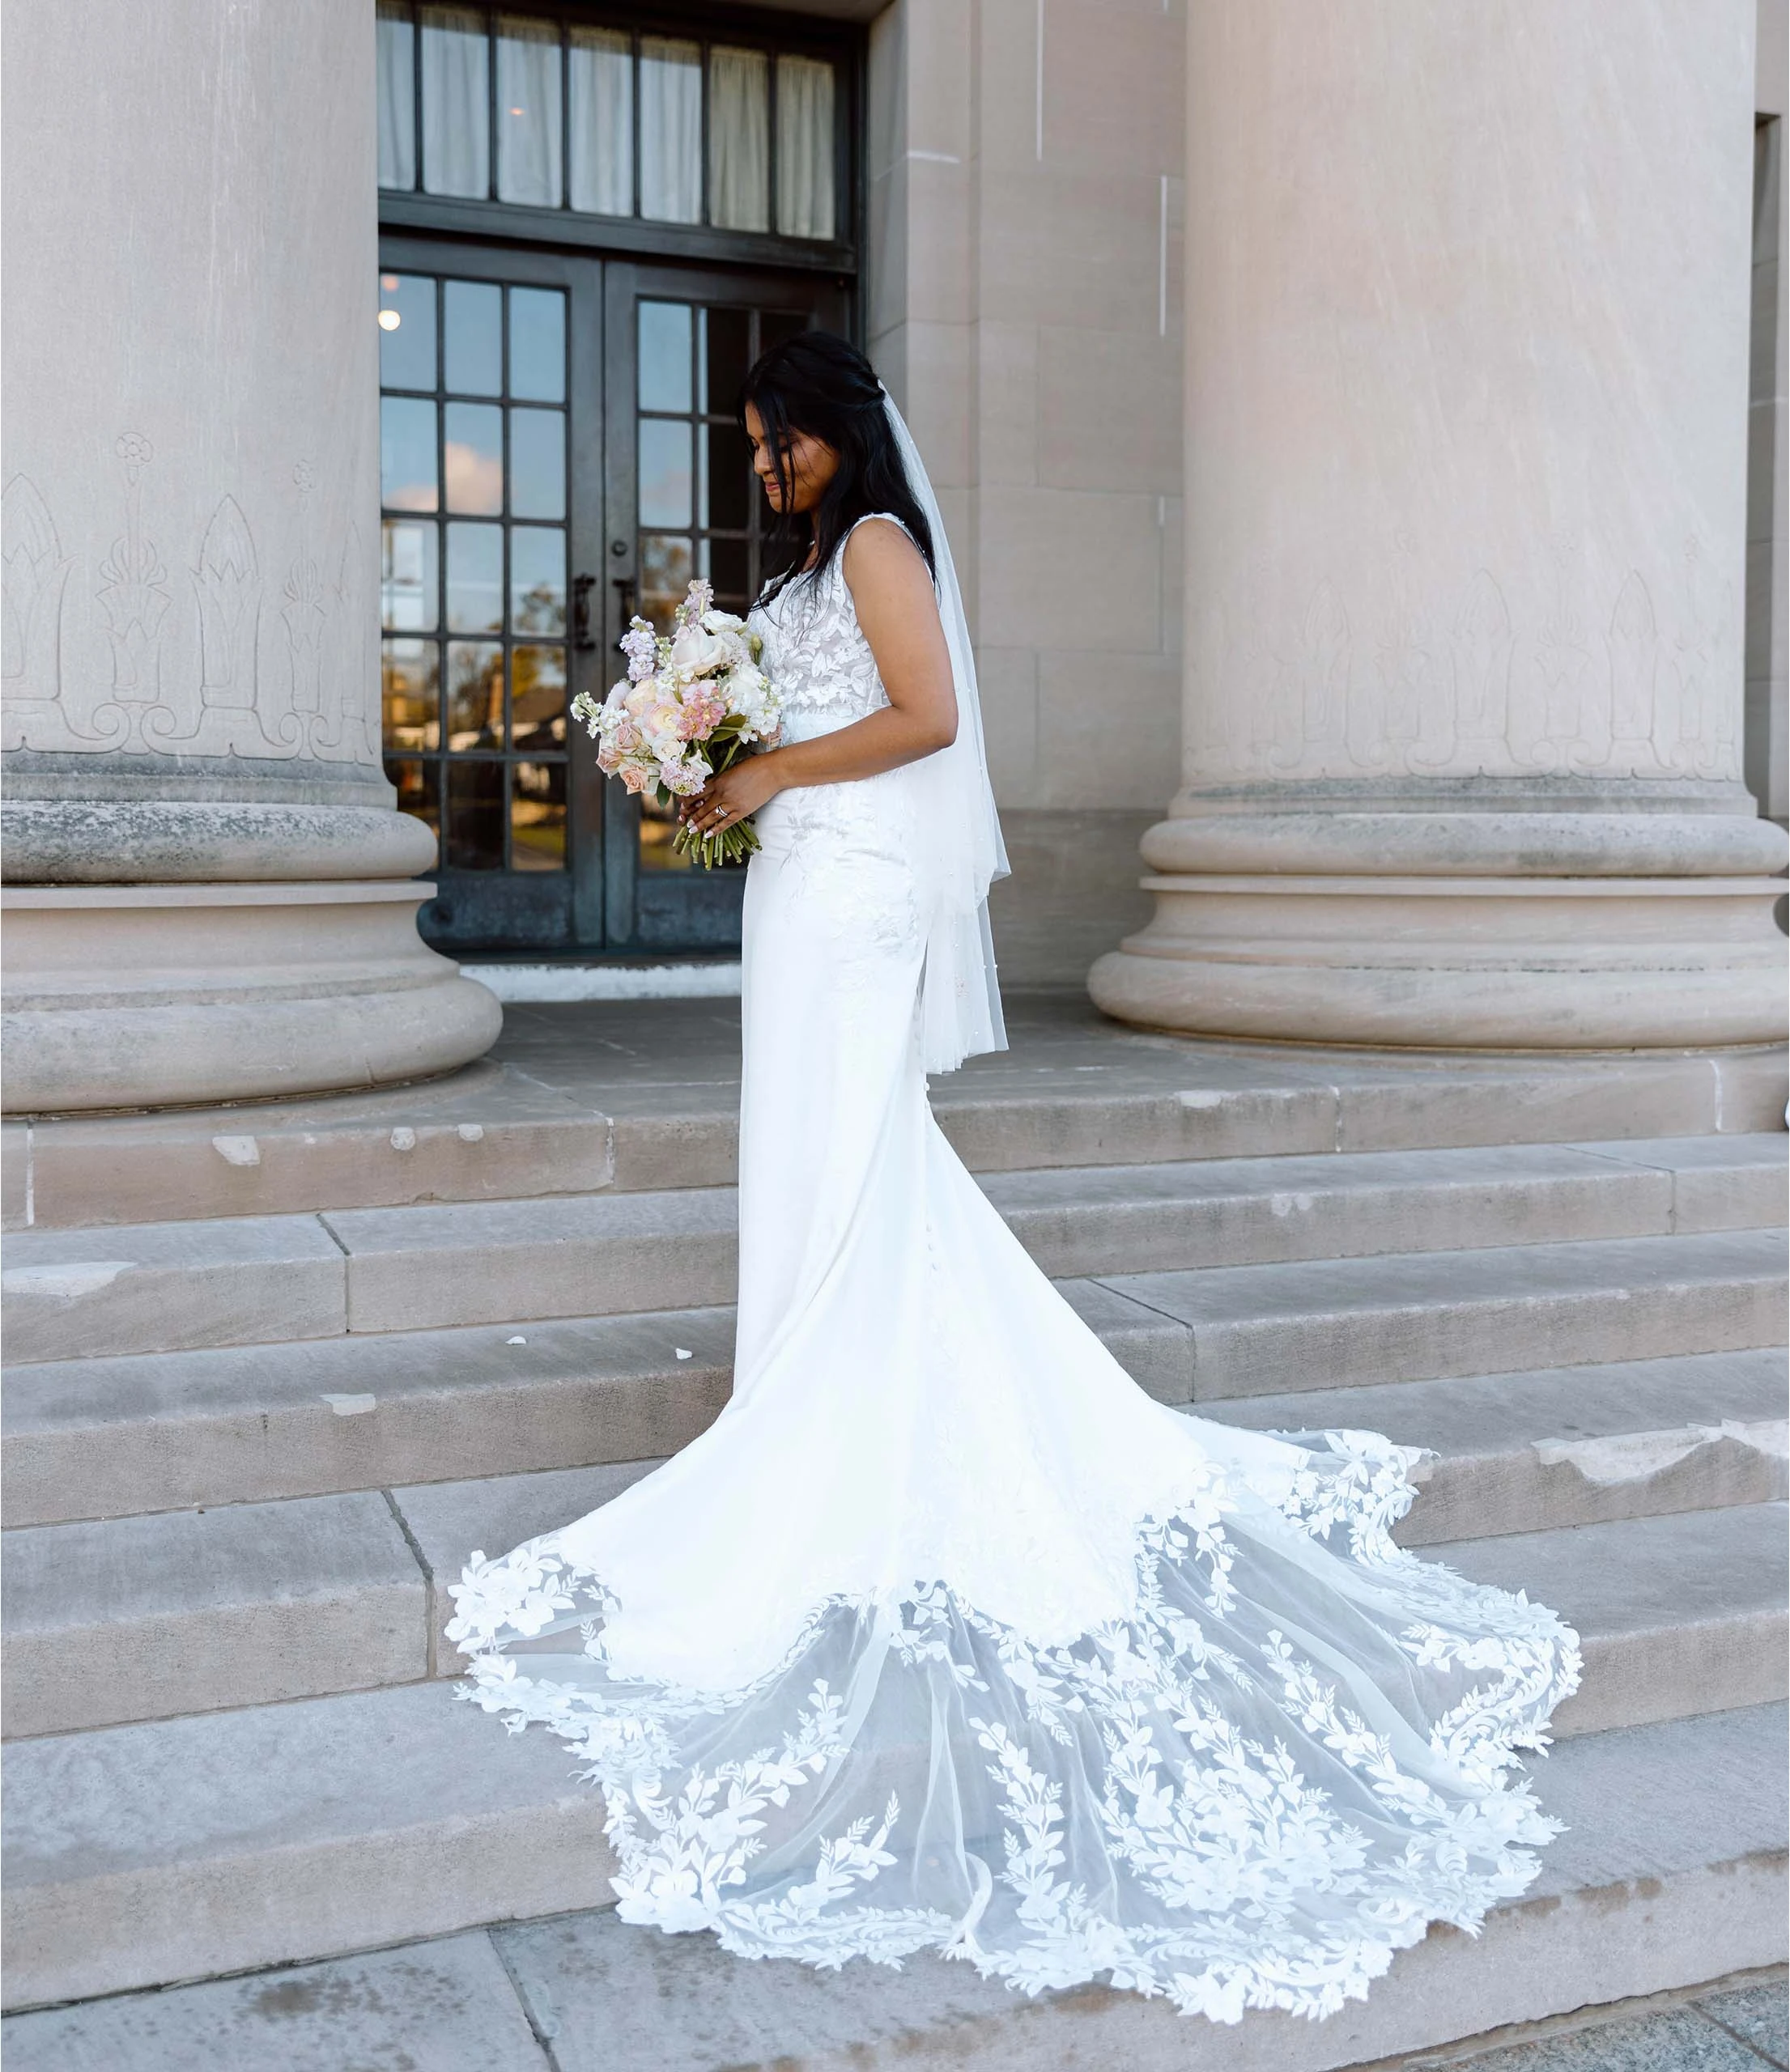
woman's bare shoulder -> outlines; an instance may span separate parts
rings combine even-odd
[[[882,515],[875,515],[859,521],[847,538],[841,553],[841,567],[855,598],[861,599],[864,590],[905,592],[912,588],[916,577],[930,589],[931,580],[924,559],[912,537],[898,520]]]

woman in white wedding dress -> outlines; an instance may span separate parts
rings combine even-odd
[[[686,1450],[595,1513],[466,1572],[449,1634],[472,1660],[471,1696],[512,1726],[541,1721],[571,1743],[606,1795],[622,1917],[824,1967],[936,1949],[1029,1992],[1103,1977],[1227,2022],[1255,2006],[1329,2015],[1439,1919],[1473,1930],[1491,1904],[1523,1891],[1551,1833],[1517,1762],[1579,1679],[1576,1637],[1548,1610],[1401,1552],[1389,1531],[1412,1501],[1414,1453],[1367,1432],[1257,1434],[1167,1410],[1140,1391],[1031,1261],[947,1145],[929,1112],[925,1074],[1003,1043],[983,900],[1004,860],[989,797],[967,635],[936,504],[899,418],[853,348],[813,332],[776,347],[748,378],[746,423],[791,567],[752,615],[784,714],[783,744],[712,783],[691,812],[706,826],[756,812],[745,907],[738,1327],[733,1399]]]

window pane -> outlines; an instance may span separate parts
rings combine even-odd
[[[385,507],[402,511],[433,512],[438,507],[435,403],[426,400],[387,397],[381,399],[381,501]]]
[[[503,677],[501,648],[495,643],[453,642],[448,647],[447,746],[456,752],[483,748],[500,749],[503,744]]]
[[[575,26],[570,29],[568,90],[569,109],[569,202],[573,209],[619,215],[633,213],[633,68],[629,36],[623,32]]]
[[[763,52],[716,45],[711,49],[708,152],[710,221],[725,228],[760,231],[769,228],[769,60]]]
[[[642,300],[638,309],[638,373],[639,405],[643,410],[681,412],[691,410],[691,309],[688,304]]]
[[[497,63],[498,153],[498,198],[515,203],[558,206],[561,200],[561,103],[559,31],[557,23],[505,14],[498,17]]]
[[[648,526],[685,527],[691,523],[691,428],[686,421],[644,418],[639,423],[638,464],[640,523]]]
[[[453,512],[495,515],[502,510],[502,411],[495,406],[450,403],[444,406],[444,452],[448,508]]]
[[[512,868],[518,871],[563,870],[566,854],[566,768],[562,762],[522,762],[513,765],[511,809]]]
[[[436,381],[435,282],[430,278],[382,271],[380,277],[381,382],[384,387],[434,391]]]
[[[382,683],[385,745],[389,749],[432,750],[439,747],[438,683],[438,648],[434,642],[400,638],[385,641],[382,650]]]
[[[744,615],[751,601],[748,577],[747,542],[743,540],[712,539],[708,542],[708,575],[715,588],[716,604],[722,609]]]
[[[563,649],[557,645],[534,644],[514,648],[512,657],[511,703],[512,745],[517,749],[542,751],[564,748],[566,736],[566,682]]]
[[[510,413],[510,507],[517,516],[553,519],[565,516],[564,415],[558,410],[514,408]]]
[[[712,308],[698,312],[699,333],[697,355],[699,410],[723,414],[733,414],[749,363],[749,313],[746,310]]]
[[[639,83],[640,143],[640,214],[657,220],[690,223],[700,221],[702,151],[700,47],[695,43],[648,36],[641,39]]]
[[[492,284],[450,280],[444,284],[444,385],[450,392],[496,397],[502,393],[501,289]]]
[[[504,764],[498,761],[467,761],[448,764],[448,806],[445,862],[449,868],[471,870],[500,869],[503,865]]]
[[[778,58],[777,90],[777,227],[785,236],[830,240],[835,236],[835,74],[831,64],[801,56],[784,55]]]
[[[504,529],[500,525],[460,523],[448,526],[447,564],[447,622],[449,631],[474,632],[502,630]]]
[[[483,11],[465,7],[426,5],[421,11],[424,189],[431,193],[484,198],[489,193],[488,100],[488,43]]]
[[[694,571],[691,541],[646,534],[640,541],[640,612],[662,633],[670,633],[674,611],[684,597]]]
[[[415,42],[410,8],[406,0],[377,0],[377,143],[378,185],[385,189],[409,189],[415,188],[416,176],[415,127]]]
[[[808,329],[808,316],[803,312],[765,310],[759,313],[759,350],[761,354],[789,338],[797,334]]]
[[[510,533],[511,627],[517,633],[563,634],[566,627],[566,567],[565,535],[559,529],[517,525]]]
[[[704,448],[703,507],[699,509],[698,523],[718,528],[744,529],[748,524],[749,498],[752,481],[749,450],[744,436],[734,424],[715,424],[704,427],[699,435]]]
[[[398,809],[412,814],[439,834],[440,809],[437,763],[388,758],[385,765],[386,776],[398,791]]]
[[[509,393],[515,398],[557,402],[564,401],[566,392],[565,297],[562,291],[512,287],[509,291]]]
[[[381,622],[386,630],[399,631],[432,631],[437,623],[437,528],[432,521],[415,522],[387,520],[382,527]]]

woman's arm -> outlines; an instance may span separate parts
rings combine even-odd
[[[909,537],[893,522],[874,519],[857,527],[843,549],[843,572],[890,703],[887,707],[822,737],[746,757],[685,806],[684,817],[702,827],[750,814],[780,790],[865,778],[921,758],[955,741],[958,715],[950,658],[931,580],[924,559]]]

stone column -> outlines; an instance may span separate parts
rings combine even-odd
[[[1098,1004],[1139,1024],[1245,1037],[1389,1045],[1533,1047],[1723,1045],[1784,1034],[1783,943],[1771,919],[1783,837],[1757,813],[1740,780],[1754,0],[1510,1],[1494,9],[1402,0],[1191,0],[1188,23],[1186,435],[1188,592],[1183,788],[1143,845],[1155,916],[1091,974]]]
[[[434,844],[423,826],[398,814],[380,764],[374,22],[369,0],[96,1],[79,8],[29,4],[9,19],[6,92],[7,453],[3,500],[6,1106],[11,1112],[209,1102],[355,1086],[440,1072],[484,1051],[500,1019],[492,996],[419,943],[414,923]]]

